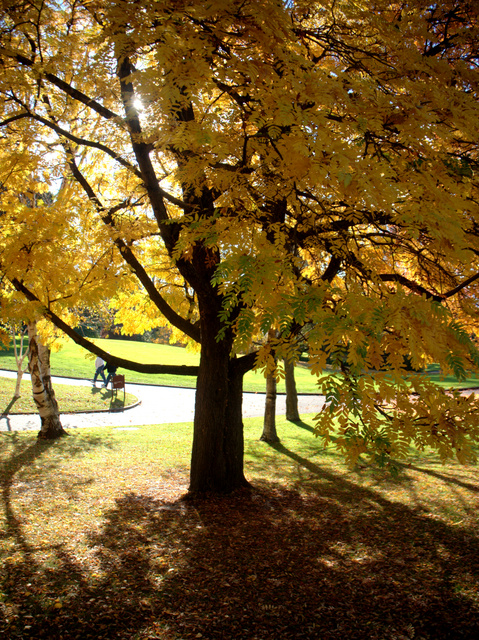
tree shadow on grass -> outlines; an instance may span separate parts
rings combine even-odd
[[[13,396],[9,403],[8,404],[2,412],[1,415],[4,416],[8,415],[8,414],[15,403],[16,402],[21,399],[17,396]]]
[[[83,434],[81,439],[71,438],[67,436],[57,440],[43,440],[21,437],[17,432],[0,434],[0,481],[1,499],[5,520],[5,526],[0,538],[6,539],[11,538],[24,554],[29,555],[31,551],[25,537],[21,523],[12,505],[12,489],[20,472],[25,469],[32,469],[40,458],[51,449],[56,449],[60,457],[74,456],[83,454],[100,443],[105,446],[104,438],[96,436],[87,436]],[[58,461],[52,460],[48,464],[44,463],[37,473],[30,473],[29,480],[36,477],[47,477],[53,475]],[[48,491],[44,498],[48,502]]]
[[[366,640],[421,637],[427,640],[476,640],[479,635],[479,598],[476,587],[479,574],[479,543],[477,532],[428,517],[422,509],[410,507],[328,471],[278,444],[273,446],[280,455],[287,455],[313,474],[315,481],[301,492],[270,482],[261,482],[256,490],[223,497],[177,501],[162,500],[155,493],[127,494],[117,500],[114,508],[105,515],[103,528],[86,535],[90,556],[86,559],[78,558],[74,547],[65,541],[51,550],[55,557],[55,567],[45,567],[31,554],[5,566],[3,582],[6,636],[10,638],[67,638],[187,640],[191,638],[253,640]],[[15,464],[27,463],[27,452]]]
[[[297,426],[312,433],[316,432],[315,431],[314,427],[311,426],[300,419],[301,420],[288,420],[288,421]]]
[[[19,399],[19,397],[16,397],[14,395],[8,404],[2,411],[0,415],[0,417],[4,417],[8,416],[8,415],[15,404]]]
[[[20,521],[16,515],[12,505],[11,495],[13,482],[16,475],[23,467],[32,465],[36,459],[42,455],[51,445],[51,441],[34,442],[21,440],[15,432],[9,438],[9,443],[12,448],[12,452],[10,456],[5,458],[2,464],[1,477],[1,496],[5,517],[5,527],[2,538],[13,538],[21,551],[29,558],[31,550],[24,535]],[[1,443],[5,445],[4,436]]]
[[[410,469],[422,474],[424,474],[440,480],[444,482],[449,484],[453,484],[466,489],[474,493],[479,493],[479,485],[475,485],[469,482],[462,481],[456,477],[430,469],[428,469],[411,464],[406,465],[402,463],[396,463],[404,469]]]

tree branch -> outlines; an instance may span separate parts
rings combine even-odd
[[[472,276],[467,279],[462,283],[458,285],[447,293],[443,294],[444,298],[448,298],[454,295],[463,289],[471,284],[475,281],[479,279],[479,273]]]
[[[415,282],[410,280],[404,276],[400,274],[378,274],[379,279],[384,282],[396,282],[407,288],[415,293],[426,296],[426,298],[434,300],[436,302],[442,302],[446,296],[442,294],[434,294],[422,286]]]
[[[21,113],[23,114],[18,114],[10,117],[0,122],[0,127],[6,126],[12,122],[25,118],[30,117],[28,113]]]
[[[108,120],[115,119],[121,122],[122,118],[112,111],[91,98],[79,90],[74,88],[68,83],[49,72],[41,73],[43,79],[47,80],[69,96],[84,104],[98,113],[104,118]],[[36,66],[34,61],[19,53],[8,49],[4,47],[0,47],[0,54],[13,59],[23,65],[32,68]]]
[[[329,263],[321,278],[325,282],[331,283],[334,278],[337,274],[340,268],[341,264],[341,259],[334,255],[332,255]]]
[[[470,277],[452,289],[445,293],[441,294],[434,294],[429,291],[417,283],[414,282],[399,274],[380,274],[379,278],[384,282],[396,281],[414,292],[425,295],[427,298],[432,299],[437,302],[441,302],[455,295],[474,282],[479,279],[479,273]]]
[[[199,366],[146,364],[132,361],[112,355],[102,349],[79,334],[51,310],[43,307],[43,315],[58,328],[71,338],[74,342],[88,351],[121,368],[142,373],[153,374],[188,375],[194,376],[198,375]],[[10,281],[17,291],[23,294],[29,301],[42,303],[25,285],[16,278]]]
[[[168,252],[172,254],[178,238],[178,229],[177,225],[168,224],[169,216],[163,199],[163,195],[149,154],[151,150],[150,146],[141,141],[142,135],[142,130],[137,110],[134,105],[135,94],[133,84],[129,81],[132,71],[132,67],[128,57],[123,57],[118,64],[118,76],[120,81],[121,95],[130,132],[131,143],[152,208]]]
[[[43,124],[53,130],[59,135],[79,145],[94,148],[104,152],[124,167],[133,172],[138,177],[141,179],[141,174],[138,169],[111,149],[102,143],[86,140],[75,135],[62,128],[54,122],[28,110],[24,117],[29,117]],[[27,107],[19,101],[25,109],[27,109]],[[1,126],[6,123],[0,123]]]
[[[129,246],[120,238],[114,238],[113,241],[125,261],[132,269],[138,279],[144,287],[153,302],[168,321],[184,333],[197,342],[201,341],[199,329],[174,311],[158,291],[145,269],[138,260]],[[113,217],[114,210],[106,210],[103,206],[90,185],[77,166],[72,155],[69,159],[69,163],[74,177],[83,189],[90,200],[95,206],[104,223],[116,232]],[[116,209],[121,206],[119,204]]]
[[[254,352],[247,354],[236,359],[232,360],[232,365],[238,373],[245,373],[252,369],[255,363],[258,351],[254,351]]]

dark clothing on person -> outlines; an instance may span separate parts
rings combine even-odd
[[[113,363],[107,363],[106,365],[106,369],[108,373],[108,375],[104,386],[107,387],[113,377],[116,373],[117,369],[117,366],[112,364]]]

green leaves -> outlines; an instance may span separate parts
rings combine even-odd
[[[321,381],[321,391],[326,394],[327,405],[317,417],[316,431],[327,443],[331,442],[345,454],[351,466],[355,465],[361,455],[367,456],[377,464],[390,465],[396,459],[407,458],[413,446],[421,450],[425,447],[435,450],[443,461],[455,457],[461,462],[474,462],[476,458],[475,446],[479,433],[478,401],[472,396],[466,398],[456,391],[445,391],[437,387],[425,376],[417,375],[399,380],[387,374],[375,373],[358,377],[347,374],[344,378],[329,376]]]

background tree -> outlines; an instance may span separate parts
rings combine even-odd
[[[136,276],[150,305],[200,348],[190,490],[228,491],[243,485],[241,404],[242,376],[252,365],[267,366],[270,348],[244,356],[258,332],[279,331],[276,357],[294,359],[296,329],[307,322],[311,372],[320,374],[328,357],[338,358],[344,377],[321,381],[330,402],[320,418],[319,431],[347,452],[352,464],[361,451],[383,460],[404,452],[409,442],[432,445],[445,457],[455,452],[467,460],[478,428],[474,401],[449,396],[417,376],[413,381],[421,402],[411,402],[403,364],[407,354],[415,366],[433,360],[459,375],[479,362],[469,329],[478,321],[463,300],[477,283],[477,125],[477,6],[452,0],[436,5],[417,0],[400,3],[300,2],[215,0],[208,3],[137,3],[126,1],[6,6],[1,17],[1,129],[9,144],[8,162],[2,168],[4,231],[0,266],[21,293],[41,305],[45,316],[94,354],[108,355],[76,334],[65,319],[83,296],[94,301],[97,289],[116,291]],[[63,180],[62,196],[45,209],[46,216],[29,219],[12,194],[37,191],[39,169],[45,182]],[[38,244],[38,238],[56,247],[85,242],[77,257]],[[380,364],[389,367],[395,375],[358,376]],[[112,358],[120,366],[144,371],[157,369]],[[54,297],[44,286],[51,274],[55,285]],[[32,236],[38,253],[32,259]]]
[[[275,416],[276,418],[277,383],[277,361],[273,351],[270,357],[266,372],[266,388],[265,407],[263,427],[263,431],[260,440],[270,443],[279,442],[279,438],[277,434]],[[270,331],[268,335],[268,340],[271,345],[275,337],[275,331]]]
[[[286,398],[286,419],[293,422],[300,420],[298,405],[298,397],[294,372],[294,362],[290,359],[285,359],[283,360],[285,376]]]

